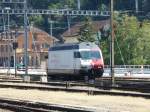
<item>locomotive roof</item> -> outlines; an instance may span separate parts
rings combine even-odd
[[[88,45],[86,46],[92,45],[96,45],[94,43],[88,42],[82,42],[80,43],[73,43],[61,44],[53,46],[49,48],[49,51],[64,50],[78,49],[79,49],[79,46],[82,45]]]
[[[75,49],[79,49],[79,44],[75,43],[73,44],[61,44],[53,46],[49,48],[49,51],[62,50],[68,50]]]
[[[67,43],[61,44],[57,44],[51,47],[56,47],[65,46],[78,45],[82,44],[87,45],[94,45],[96,43],[88,42],[79,42],[81,43],[77,42],[79,43]]]

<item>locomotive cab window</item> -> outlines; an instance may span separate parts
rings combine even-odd
[[[89,59],[100,59],[101,58],[100,55],[99,51],[81,51],[80,54],[81,54],[81,58],[86,60]]]
[[[74,58],[80,58],[81,56],[80,57],[80,52],[74,52]]]

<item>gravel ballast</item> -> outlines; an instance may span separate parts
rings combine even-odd
[[[24,90],[8,88],[0,88],[0,97],[5,98],[11,98],[16,99],[33,101],[49,103],[54,104],[70,105],[78,107],[86,107],[91,108],[98,112],[149,112],[150,110],[150,100],[148,99],[138,97],[120,96],[99,95],[89,95],[85,93],[73,93],[49,91],[31,90]]]

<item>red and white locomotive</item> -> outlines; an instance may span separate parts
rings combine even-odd
[[[89,42],[81,42],[83,43],[69,44],[64,44],[56,45],[52,47],[50,47],[48,55],[48,63],[47,74],[50,75],[68,75],[81,76],[96,77],[100,77],[103,75],[104,69],[104,63],[102,54],[101,50],[96,44]]]

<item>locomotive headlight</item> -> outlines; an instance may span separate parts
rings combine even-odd
[[[100,68],[100,69],[104,67],[101,65],[99,65],[98,68]]]
[[[103,67],[99,65],[98,68],[102,68]]]

